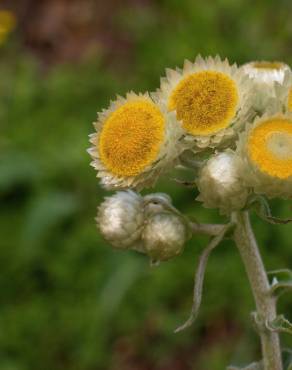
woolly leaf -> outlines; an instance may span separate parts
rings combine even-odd
[[[288,334],[292,334],[292,325],[283,315],[279,315],[272,321],[266,324],[267,328],[272,331],[288,333]]]

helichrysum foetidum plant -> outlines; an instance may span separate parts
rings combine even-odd
[[[262,358],[245,369],[283,370],[282,357],[279,335],[280,331],[292,333],[292,324],[276,311],[277,296],[284,290],[292,289],[292,272],[285,270],[274,271],[269,280],[261,258],[249,219],[249,209],[254,208],[259,216],[272,223],[287,223],[291,220],[282,220],[271,216],[268,200],[274,198],[292,199],[292,73],[290,67],[281,62],[252,62],[239,67],[217,57],[204,59],[199,55],[194,62],[185,61],[183,68],[167,69],[159,89],[152,93],[136,94],[132,92],[111,102],[108,108],[99,113],[94,125],[95,133],[90,136],[92,165],[97,171],[97,176],[106,189],[119,190],[116,194],[106,198],[98,209],[97,222],[100,232],[113,247],[123,250],[135,250],[149,256],[152,263],[168,260],[182,253],[186,242],[192,235],[201,234],[209,235],[211,240],[199,259],[195,279],[193,305],[189,319],[177,331],[187,328],[195,319],[201,302],[204,275],[209,253],[225,238],[231,238],[235,241],[246,269],[256,303],[256,310],[252,316],[261,340]],[[175,168],[185,168],[193,173],[194,180],[189,183],[177,181],[200,190],[197,200],[207,208],[216,208],[230,219],[227,224],[202,224],[192,222],[172,205],[170,197],[166,194],[156,193],[143,196],[137,192],[144,188],[153,186],[159,177]]]

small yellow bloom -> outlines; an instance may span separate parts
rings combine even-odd
[[[287,199],[292,197],[292,115],[287,113],[285,114],[278,114],[271,116],[267,115],[257,119],[255,122],[247,126],[247,130],[241,134],[239,140],[237,148],[237,159],[242,179],[246,185],[253,189],[256,193],[263,194],[271,198],[278,197]]]
[[[6,10],[0,10],[0,44],[4,43],[6,41],[7,37],[15,27],[16,25],[16,18],[14,14],[10,11]]]
[[[274,177],[285,179],[292,175],[292,120],[281,118],[275,118],[273,119],[269,119],[263,122],[250,132],[250,135],[248,141],[248,151],[251,161],[255,163],[262,171]]]
[[[217,71],[201,71],[192,74],[181,80],[177,86],[173,91],[169,99],[168,106],[169,110],[177,112],[178,119],[182,121],[184,129],[189,133],[193,135],[208,135],[216,132],[229,126],[230,122],[235,116],[239,98],[238,90],[234,81],[229,76]]]
[[[105,165],[113,174],[123,176],[134,176],[139,174],[148,165],[154,161],[157,156],[160,147],[164,139],[164,134],[166,122],[162,113],[155,104],[143,99],[126,103],[111,114],[105,122],[99,138],[98,148],[101,160]]]
[[[238,69],[236,65],[230,65],[227,60],[222,61],[218,56],[213,59],[211,57],[204,59],[198,55],[194,63],[186,61],[182,70],[166,70],[166,77],[161,79],[161,84],[160,89],[153,95],[156,100],[166,105],[169,111],[175,112],[177,118],[185,132],[185,142],[191,145],[195,151],[207,148],[215,148],[235,137],[237,131],[249,115],[251,111],[252,100],[251,91],[251,81],[245,76],[244,72]]]
[[[94,146],[88,150],[94,160],[92,164],[98,171],[97,176],[101,178],[102,183],[108,188],[125,188],[127,187],[140,188],[151,185],[155,182],[159,174],[170,166],[178,156],[180,152],[179,139],[182,135],[181,129],[177,123],[174,114],[166,112],[165,108],[155,103],[148,94],[143,94],[137,95],[133,93],[129,93],[126,98],[118,98],[118,100],[112,103],[109,109],[99,114],[97,123],[95,123],[96,134],[91,135],[91,142]]]

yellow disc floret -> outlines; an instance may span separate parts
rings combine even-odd
[[[150,164],[157,159],[161,145],[164,139],[165,125],[165,118],[157,106],[153,103],[144,99],[127,102],[111,113],[104,123],[99,139],[98,148],[100,158],[105,167],[114,174],[120,176],[135,176],[139,174]]]
[[[176,110],[177,118],[182,121],[183,126],[187,132],[193,135],[208,135],[213,134],[229,126],[236,113],[239,97],[237,87],[234,81],[227,75],[221,72],[216,71],[204,70],[187,76],[179,82],[169,98],[168,110]]]
[[[292,175],[292,120],[281,118],[274,118],[265,121],[253,129],[250,134],[247,145],[248,147],[248,153],[251,160],[254,163],[258,166],[260,170],[269,175],[281,179],[286,179]]]
[[[281,70],[279,69],[283,68],[284,64],[280,62],[273,62],[263,61],[261,62],[255,62],[253,63],[253,67],[259,69],[277,70]]]
[[[292,87],[291,87],[288,94],[288,109],[291,113],[292,111]]]

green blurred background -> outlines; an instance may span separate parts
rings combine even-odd
[[[172,331],[187,318],[191,306],[194,271],[198,256],[207,242],[206,237],[198,237],[189,242],[183,255],[156,268],[150,268],[147,258],[134,252],[124,253],[110,249],[98,233],[95,223],[96,208],[106,193],[99,186],[86,151],[96,113],[118,94],[124,94],[130,89],[141,91],[156,89],[166,67],[181,66],[185,58],[194,59],[198,52],[205,56],[218,54],[240,64],[255,59],[280,60],[292,65],[292,2],[288,0],[217,0],[12,0],[0,2],[0,7],[11,11],[10,16],[0,16],[1,55],[0,62],[0,201],[0,370],[223,370],[229,363],[246,364],[260,357],[259,342],[250,322],[249,314],[254,308],[247,280],[236,249],[231,242],[224,242],[211,257],[208,267],[203,302],[199,318],[192,328],[176,335]],[[256,231],[268,269],[292,267],[291,226],[269,226],[253,215]],[[163,179],[155,189],[170,193],[177,208],[202,221],[215,222],[222,221],[217,212],[204,210],[195,200],[197,191],[180,187]],[[280,216],[291,216],[291,202],[277,202],[273,203],[274,212]],[[292,319],[292,295],[280,299],[279,310]],[[283,347],[292,348],[291,338],[282,335]]]

